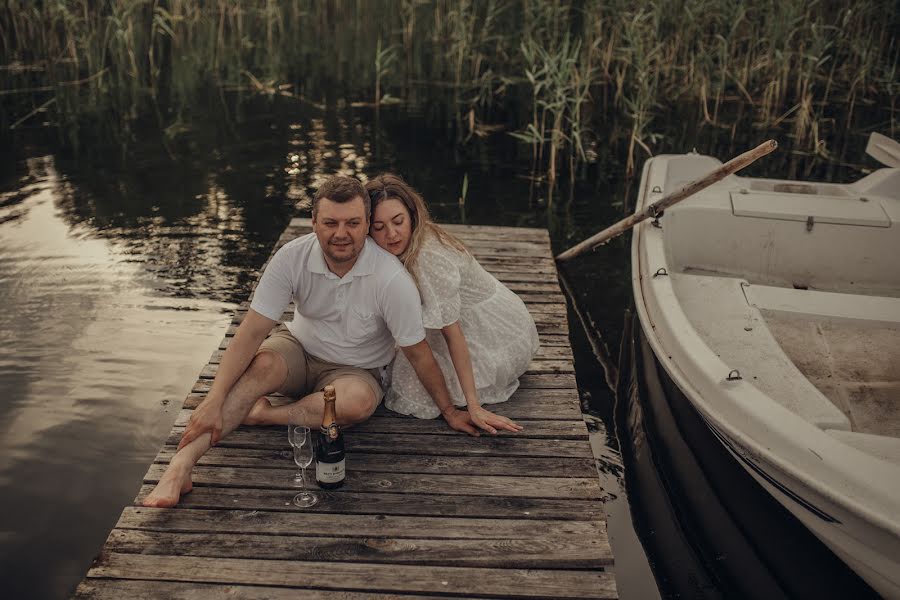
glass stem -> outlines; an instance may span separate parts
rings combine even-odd
[[[301,469],[300,488],[301,492],[305,492],[305,467],[301,467]]]

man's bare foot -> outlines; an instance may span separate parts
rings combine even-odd
[[[183,470],[170,464],[169,468],[165,472],[157,485],[154,489],[142,502],[143,506],[152,507],[173,507],[178,503],[180,496],[192,491],[192,480],[190,470],[185,473]]]
[[[248,414],[242,422],[242,424],[249,425],[257,425],[268,424],[267,413],[273,408],[271,404],[265,396],[258,398]]]

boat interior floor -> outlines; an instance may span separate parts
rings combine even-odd
[[[685,314],[699,335],[729,368],[738,370],[744,380],[807,421],[847,444],[900,465],[900,297],[797,289],[749,282],[744,277],[702,274],[692,271],[671,273],[674,290]]]
[[[843,412],[850,422],[851,431],[900,438],[900,329],[882,326],[866,326],[820,318],[801,318],[783,313],[763,311],[763,315],[770,330],[785,353],[814,386]]]

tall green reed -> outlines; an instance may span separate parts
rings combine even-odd
[[[845,136],[856,113],[886,107],[885,133],[896,136],[900,6],[889,0],[860,0],[851,4],[837,0],[670,0],[430,0],[331,0],[58,0],[36,3],[31,0],[0,0],[0,121],[8,126],[45,109],[75,139],[85,118],[128,140],[136,120],[148,115],[174,136],[189,125],[199,97],[254,94],[287,97],[319,106],[374,98],[376,103],[387,94],[409,100],[423,90],[430,104],[443,106],[463,144],[503,127],[531,145],[535,167],[554,183],[564,169],[572,176],[592,146],[614,143],[632,172],[640,154],[654,153],[660,145],[658,112],[674,105],[695,104],[697,128],[780,130],[792,139],[795,150],[829,155]],[[629,132],[623,139],[601,140],[594,134],[612,121],[625,121]]]

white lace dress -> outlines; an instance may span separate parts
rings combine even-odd
[[[427,340],[444,375],[454,404],[465,407],[466,401],[440,328],[458,321],[468,344],[479,401],[483,406],[506,401],[519,386],[518,377],[526,371],[539,345],[535,323],[522,300],[490,274],[470,255],[441,244],[433,235],[424,241],[417,263],[416,269],[423,306],[423,318]],[[421,418],[436,418],[440,412],[403,353],[398,351],[392,366],[391,383],[385,398],[386,407],[396,412]]]

